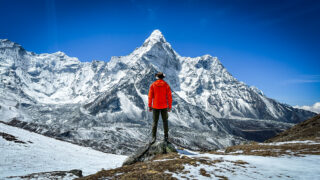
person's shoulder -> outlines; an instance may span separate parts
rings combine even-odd
[[[170,85],[165,81],[164,81],[167,87],[170,87]]]

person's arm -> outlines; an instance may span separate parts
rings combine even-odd
[[[167,97],[169,108],[169,113],[171,111],[172,107],[172,95],[171,90],[169,85],[167,85]]]
[[[149,91],[148,99],[148,103],[149,111],[152,111],[152,103],[154,96],[154,92],[153,87],[151,84]]]

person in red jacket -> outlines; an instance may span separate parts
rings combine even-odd
[[[168,140],[168,112],[171,112],[172,106],[172,96],[170,86],[163,80],[165,76],[162,72],[158,72],[155,76],[156,76],[157,80],[151,84],[148,97],[148,102],[149,112],[153,111],[153,116],[152,135],[152,139],[151,144],[155,142],[156,140],[157,126],[160,113],[163,121],[164,131],[164,141],[167,142]]]

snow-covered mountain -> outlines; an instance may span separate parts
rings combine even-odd
[[[172,142],[193,149],[215,149],[239,143],[245,139],[262,140],[276,133],[308,118],[316,114],[311,112],[294,108],[266,97],[261,91],[236,80],[223,66],[217,58],[207,55],[193,58],[181,56],[175,52],[159,30],[155,30],[145,41],[142,46],[136,49],[130,54],[126,56],[114,57],[108,62],[99,61],[87,62],[81,62],[76,58],[72,58],[61,52],[50,54],[36,54],[25,50],[19,45],[8,40],[0,40],[0,120],[12,125],[25,128],[39,133],[95,148],[107,152],[113,152],[125,154],[131,152],[148,140],[152,121],[151,114],[146,111],[148,90],[150,85],[154,80],[154,74],[158,71],[164,72],[173,92],[173,111],[169,114],[170,138]]]

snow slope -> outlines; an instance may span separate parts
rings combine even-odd
[[[193,178],[201,180],[220,179],[218,176],[222,176],[226,177],[231,180],[270,179],[292,180],[303,179],[307,180],[310,179],[320,179],[320,172],[319,168],[320,164],[320,155],[306,155],[302,157],[293,156],[271,157],[256,156],[242,155],[222,155],[204,154],[200,154],[196,152],[192,155],[187,155],[188,157],[195,158],[195,157],[202,158],[210,158],[212,161],[219,160],[219,163],[217,163],[213,166],[209,166],[204,164],[200,164],[197,166],[185,165],[185,171],[191,171],[188,173],[178,174],[174,174],[173,177],[177,177],[179,179],[186,179],[181,177],[186,177]],[[211,174],[211,177],[205,177],[199,173],[201,168],[205,169],[208,174]],[[235,162],[246,162],[243,164],[239,164]]]
[[[102,168],[107,169],[115,168],[121,166],[126,156],[102,153],[87,147],[83,147],[44,136],[38,134],[0,123],[0,131],[14,136],[19,140],[25,142],[25,144],[8,141],[1,137],[0,138],[0,150],[1,154],[0,159],[0,179],[10,176],[20,176],[38,172],[59,171],[65,171],[73,169],[78,169],[82,170],[84,175],[92,174],[102,169]]]

